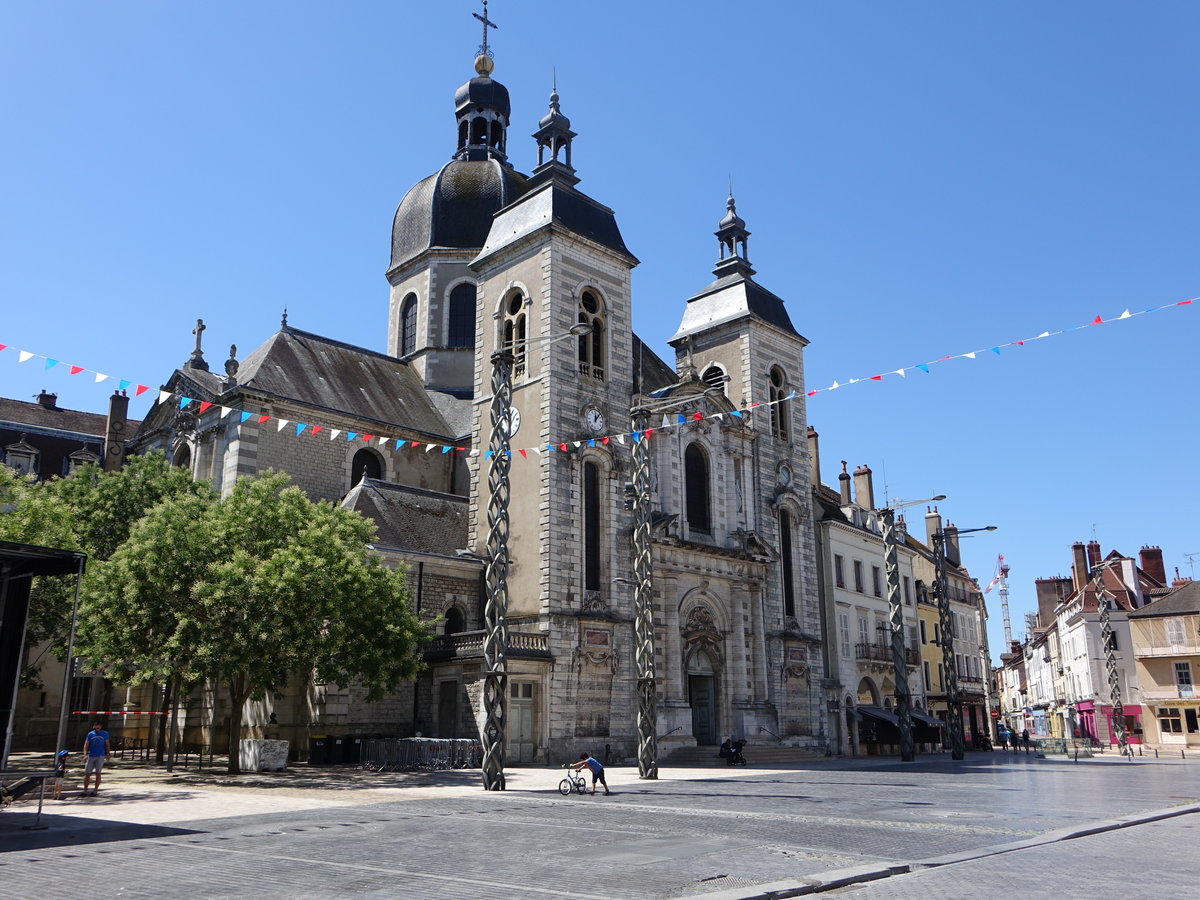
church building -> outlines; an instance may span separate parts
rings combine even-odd
[[[389,700],[368,705],[352,686],[301,685],[246,712],[248,724],[261,727],[274,713],[279,735],[305,747],[311,733],[477,737],[483,670],[483,573],[487,550],[489,490],[487,457],[493,352],[507,348],[514,355],[509,560],[507,759],[512,763],[557,763],[588,752],[626,760],[637,753],[631,432],[648,427],[652,477],[652,558],[660,759],[679,747],[716,744],[731,736],[821,750],[830,744],[813,524],[801,337],[782,299],[756,282],[748,252],[749,231],[730,196],[716,232],[717,265],[679,290],[679,325],[662,357],[633,334],[631,272],[639,261],[623,240],[614,211],[584,192],[572,159],[576,134],[555,91],[530,140],[512,140],[509,95],[485,49],[475,60],[475,74],[454,93],[454,122],[445,123],[451,158],[401,198],[392,227],[385,352],[363,349],[282,323],[278,331],[241,360],[233,346],[220,374],[205,361],[199,323],[193,356],[171,375],[131,444],[132,453],[157,449],[224,492],[240,477],[278,468],[313,497],[340,502],[373,518],[380,530],[376,549],[390,565],[406,567],[413,601],[437,626],[420,679]],[[190,711],[192,727],[205,727],[212,707]],[[633,408],[649,409],[649,426],[632,421]]]

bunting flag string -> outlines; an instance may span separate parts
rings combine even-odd
[[[829,386],[808,390],[804,396],[811,397],[857,383],[880,382],[891,376],[905,378],[910,370],[932,375],[932,367],[956,359],[978,360],[980,354],[1001,355],[1005,349],[1025,346],[1035,341],[1165,310],[1193,305],[1200,297],[1195,297],[1134,312],[1126,308],[1121,314],[1106,319],[1098,315],[1088,322],[1058,331],[1044,331],[1032,338],[1015,340],[961,353],[944,355],[936,359],[868,376],[851,378],[844,382],[833,381]],[[394,441],[393,450],[411,449],[429,453],[436,449],[442,454],[465,453],[470,457],[480,457],[480,449],[420,441],[385,435],[368,434],[329,426],[292,421],[260,412],[221,405],[219,419],[238,412],[240,425],[254,419],[254,424],[262,425],[274,418],[278,434],[294,423],[293,436],[316,436],[326,431],[329,441],[343,440],[350,443],[360,440],[368,446],[374,443],[381,447]],[[623,446],[649,439],[658,431],[674,430],[691,423],[706,420],[722,421],[726,413],[719,412],[706,416],[698,410],[691,413],[664,414],[660,427],[577,440],[551,442],[543,446],[516,448],[507,452],[510,458],[515,453],[527,461],[530,454],[565,453],[586,446],[608,445],[614,440]],[[25,350],[18,350],[19,365],[34,359],[44,360],[44,369],[66,368],[70,376],[86,372],[92,373],[96,384],[110,379],[110,375]],[[175,403],[180,411],[197,404],[197,414],[206,413],[215,404],[160,388],[156,404]],[[798,395],[795,390],[777,400],[749,402],[744,409],[729,410],[728,415],[741,421],[755,409],[793,401]],[[149,386],[127,379],[118,379],[118,390],[133,389],[135,397],[150,390]],[[0,343],[0,353],[13,348],[9,345]],[[482,458],[489,459],[494,451],[486,450]]]

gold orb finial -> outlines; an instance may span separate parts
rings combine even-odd
[[[494,62],[488,55],[480,53],[475,59],[474,64],[475,71],[481,76],[490,76],[494,69]]]

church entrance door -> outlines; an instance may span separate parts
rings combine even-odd
[[[719,732],[716,719],[716,701],[715,676],[711,660],[704,651],[697,651],[690,659],[688,669],[689,694],[692,713],[692,727],[693,735],[699,745],[714,745],[719,743]]]
[[[512,763],[530,763],[534,762],[535,732],[535,715],[534,684],[530,682],[515,682],[510,685],[509,726],[509,758]]]

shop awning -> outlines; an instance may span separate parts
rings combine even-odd
[[[894,727],[899,727],[899,719],[892,711],[877,707],[860,707],[856,708],[858,712],[864,716],[869,717],[888,724]]]
[[[941,727],[945,724],[936,717],[920,711],[913,710],[910,714],[914,722],[917,723],[934,727]]]

